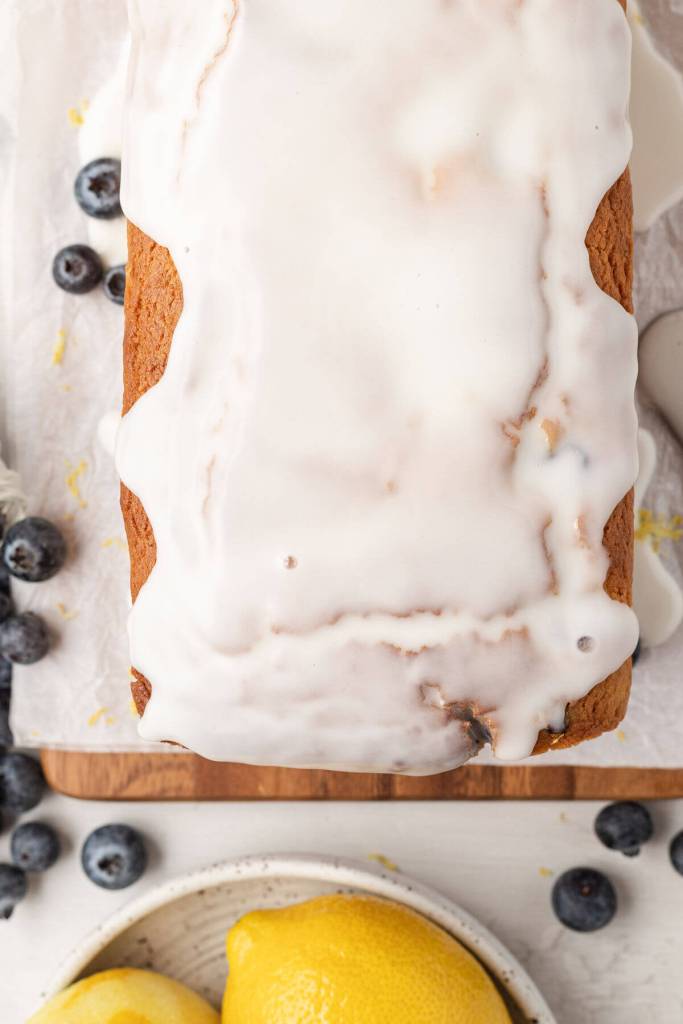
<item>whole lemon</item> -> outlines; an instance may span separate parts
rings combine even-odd
[[[229,931],[227,946],[230,973],[223,1004],[223,1024],[510,1024],[510,1018],[495,986],[478,961],[448,933],[405,906],[368,896],[330,895],[282,909],[250,912]]]
[[[151,971],[125,968],[104,971],[78,982],[52,998],[27,1024],[219,1024],[219,1015],[198,995],[177,981]]]

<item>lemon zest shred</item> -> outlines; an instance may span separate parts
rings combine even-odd
[[[367,859],[378,863],[387,869],[393,871],[398,871],[399,869],[396,863],[382,853],[370,853]]]
[[[104,539],[101,543],[101,547],[107,549],[107,548],[116,547],[123,550],[127,550],[127,544],[120,536],[113,536]]]
[[[84,123],[83,113],[76,107],[70,107],[67,111],[67,117],[70,124],[75,127],[81,127]]]
[[[642,507],[638,514],[638,524],[635,535],[637,540],[642,542],[649,541],[654,551],[658,554],[662,541],[668,539],[677,541],[683,538],[683,516],[675,515],[667,519],[662,517],[657,518],[651,510]]]
[[[87,720],[88,727],[93,727],[111,710],[107,707],[101,707],[91,714]]]
[[[51,361],[53,366],[60,366],[63,361],[65,353],[67,336],[65,329],[59,329],[57,332],[57,337],[52,350],[52,359]]]
[[[68,472],[65,478],[66,485],[73,498],[78,502],[80,508],[83,509],[87,507],[87,503],[83,498],[80,491],[78,480],[87,470],[87,464],[82,458],[75,467],[67,459],[66,464]]]
[[[553,877],[554,871],[551,869],[541,866],[538,870],[540,877],[547,878]]]

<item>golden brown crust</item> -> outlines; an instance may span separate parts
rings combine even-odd
[[[150,387],[159,380],[164,371],[175,327],[182,308],[181,284],[169,253],[130,223],[128,232],[129,250],[125,307],[124,370],[124,413]],[[632,308],[632,203],[629,175],[626,171],[601,202],[586,240],[592,270],[597,284],[630,312]],[[534,753],[571,746],[616,727],[626,711],[631,683],[631,659],[581,699],[567,706],[565,729],[556,735],[544,729],[539,735]],[[616,508],[605,528],[604,543],[610,558],[610,567],[605,588],[614,599],[630,604],[633,563],[633,496],[630,492]],[[134,599],[151,571],[156,558],[156,547],[151,525],[139,500],[122,486],[121,503],[130,552],[131,568],[131,592]],[[151,693],[150,683],[136,670],[131,689],[138,712],[142,714]]]

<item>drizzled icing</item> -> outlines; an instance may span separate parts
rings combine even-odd
[[[617,0],[343,0],[207,0],[199,12],[180,0],[130,0],[133,47],[125,131],[123,205],[128,217],[172,253],[182,281],[184,305],[163,379],[124,417],[116,455],[123,480],[142,500],[154,529],[159,557],[129,619],[132,660],[153,686],[140,731],[147,738],[176,740],[210,758],[258,763],[415,772],[437,772],[462,763],[489,737],[503,759],[528,755],[540,728],[562,725],[566,702],[579,698],[629,656],[638,635],[634,614],[605,594],[604,524],[636,475],[635,322],[592,279],[584,239],[600,199],[628,163],[629,32]]]

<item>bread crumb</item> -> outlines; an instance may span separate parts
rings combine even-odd
[[[554,454],[562,434],[562,429],[559,423],[555,420],[544,419],[541,424],[541,428],[545,434],[547,446],[550,454]]]
[[[66,621],[70,621],[78,616],[78,612],[76,611],[69,610],[63,602],[59,602],[56,604],[56,608],[61,617]]]
[[[616,730],[616,737],[619,742],[626,742],[627,738],[626,733],[621,729]]]

